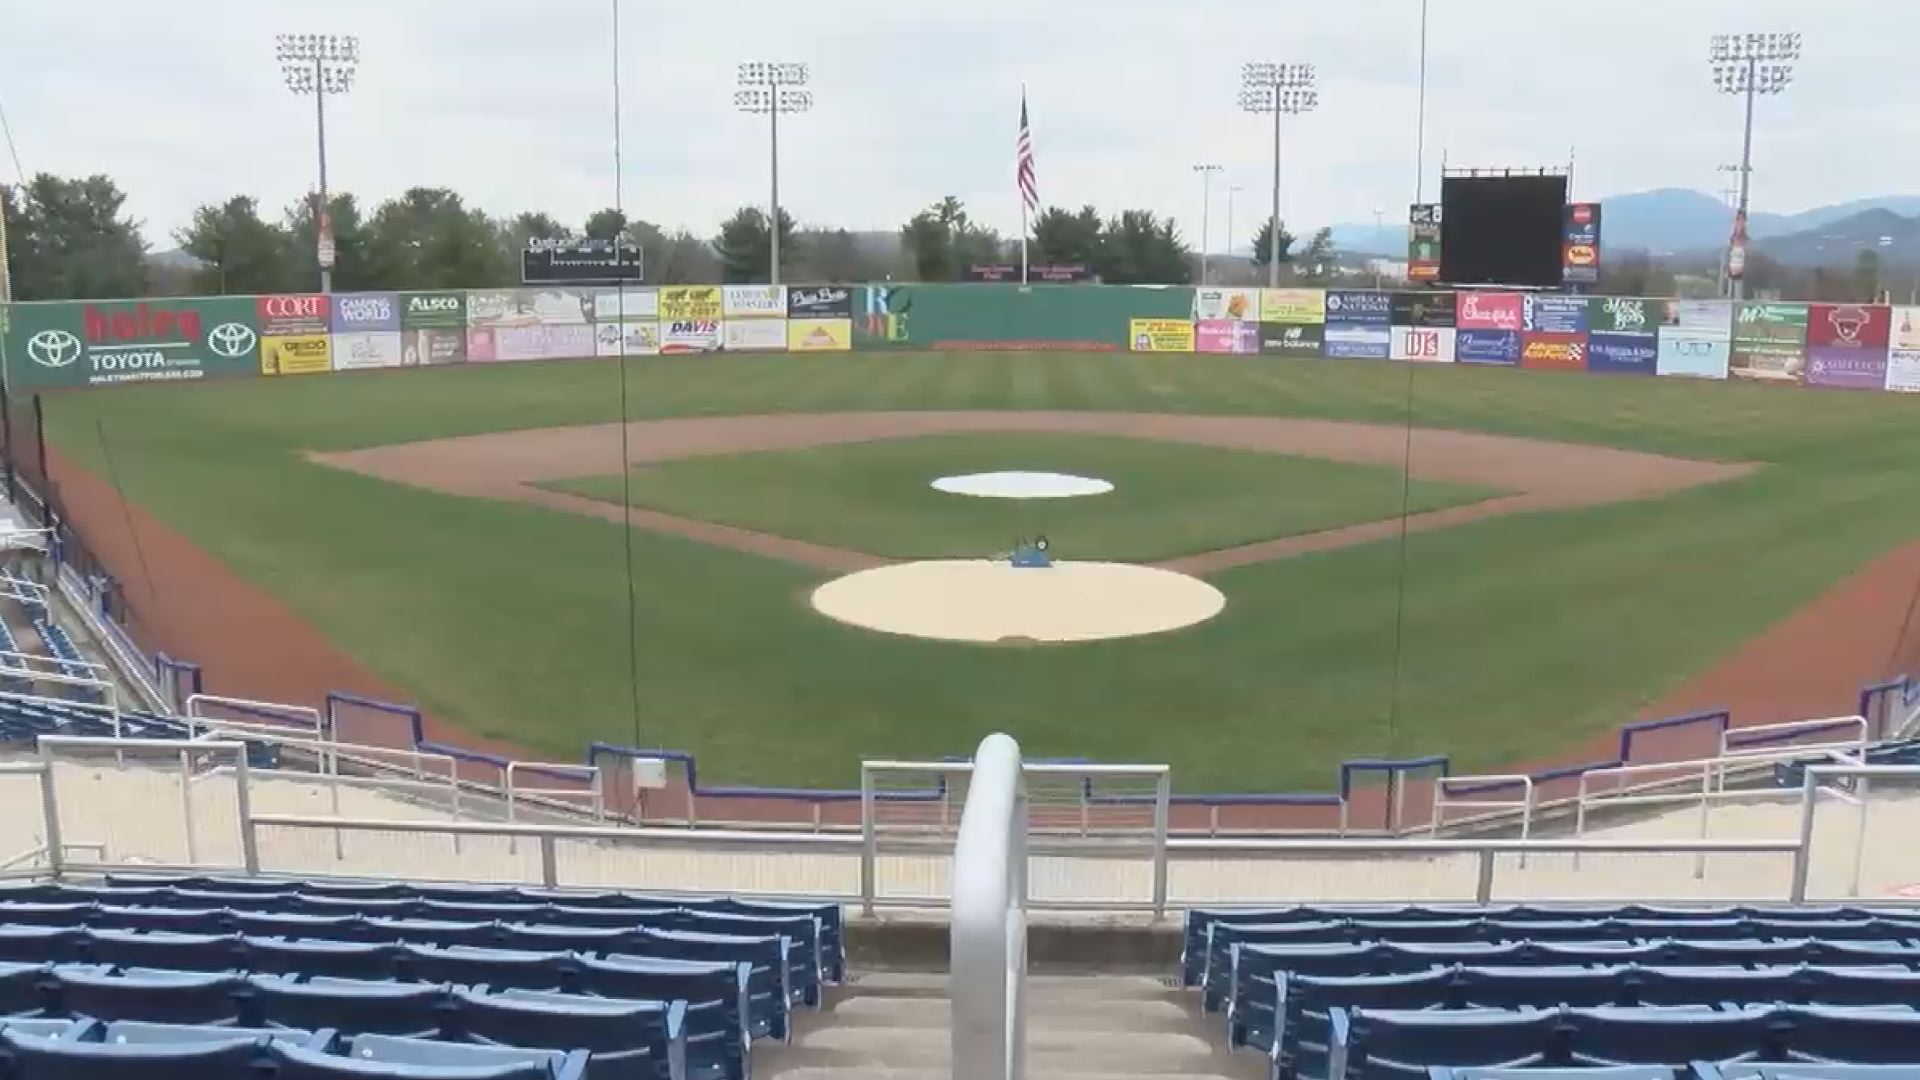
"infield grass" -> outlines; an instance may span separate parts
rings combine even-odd
[[[1398,469],[1302,457],[1110,436],[1001,433],[946,435],[673,460],[634,468],[629,475],[633,505],[892,558],[980,558],[1010,552],[1019,540],[1046,535],[1058,557],[1142,562],[1395,517],[1401,509],[1402,477]],[[956,496],[929,487],[942,476],[1005,470],[1053,471],[1108,480],[1116,489],[1106,494],[1063,499],[1025,500]],[[1418,512],[1489,498],[1502,492],[1468,485],[1417,479],[1407,493],[1410,510]],[[625,495],[619,474],[543,484],[619,505]]]
[[[123,492],[292,607],[426,707],[475,731],[571,759],[593,738],[692,749],[713,781],[849,785],[862,755],[905,758],[965,753],[989,730],[1012,731],[1032,754],[1171,762],[1178,791],[1328,789],[1338,760],[1351,755],[1449,751],[1468,770],[1554,752],[1606,730],[1920,528],[1920,400],[1903,396],[1482,369],[1234,357],[868,354],[630,360],[625,385],[636,417],[876,409],[1077,409],[1308,416],[1400,423],[1416,423],[1766,464],[1755,475],[1650,501],[1481,521],[1409,539],[1399,683],[1393,682],[1400,560],[1396,543],[1368,545],[1228,571],[1211,578],[1230,598],[1219,619],[1176,634],[1059,648],[984,649],[866,633],[816,617],[803,600],[823,574],[655,534],[634,533],[639,732],[628,693],[628,628],[621,529],[590,517],[425,492],[310,463],[302,453],[618,418],[619,370],[613,363],[530,364],[103,390],[48,398],[51,433],[62,449],[100,471],[104,434]]]

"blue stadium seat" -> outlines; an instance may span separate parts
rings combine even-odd
[[[1447,920],[1353,920],[1348,923],[1348,939],[1361,942],[1374,940],[1395,943],[1453,943],[1482,941],[1487,939],[1487,923],[1478,919],[1451,919]]]
[[[417,1061],[401,1063],[335,1055],[270,1043],[266,1048],[275,1080],[407,1080],[414,1077],[423,1080],[578,1080],[581,1074],[579,1061],[563,1058],[565,1072],[557,1072],[550,1055],[509,1052],[489,1063],[468,1060],[460,1064],[427,1064]],[[390,1045],[384,1050],[405,1056],[424,1056]],[[446,1049],[447,1058],[466,1048],[451,1044]]]
[[[695,1060],[690,1071],[686,1002],[633,1001],[559,994],[501,994],[466,992],[457,995],[459,1032],[467,1038],[488,1043],[524,1047],[562,1047],[589,1051],[588,1075],[596,1080],[745,1080],[732,1071],[739,1058],[728,1056],[725,1040],[709,1037],[700,1048],[710,1052]]]
[[[571,927],[630,930],[645,926],[667,926],[679,909],[585,908],[554,904],[541,919],[546,924]]]
[[[92,960],[121,967],[137,967],[200,972],[226,972],[242,967],[239,936],[159,931],[150,932],[100,929],[86,932],[85,946]]]
[[[1436,1065],[1520,1068],[1545,1063],[1561,1016],[1558,1011],[1513,1012],[1504,1010],[1401,1011],[1336,1009],[1331,1016],[1332,1039],[1329,1056],[1328,1080],[1425,1080],[1429,1068]]]
[[[1686,1069],[1661,1066],[1634,1066],[1543,1068],[1510,1069],[1494,1067],[1470,1067],[1454,1068],[1437,1066],[1429,1069],[1429,1080],[1689,1080]]]
[[[123,1045],[155,1045],[224,1042],[239,1038],[278,1041],[322,1051],[333,1042],[334,1032],[327,1030],[313,1032],[288,1028],[243,1028],[117,1020],[101,1027],[99,1041]]]
[[[1554,941],[1587,941],[1603,939],[1607,936],[1609,924],[1606,920],[1580,919],[1517,921],[1509,919],[1488,921],[1488,936],[1490,940],[1543,942]]]
[[[1719,1010],[1707,1005],[1666,1007],[1572,1009],[1564,1011],[1567,1053],[1573,1063],[1583,1065],[1662,1065],[1698,1059],[1723,1060],[1767,1055],[1775,1042],[1770,1010],[1765,1007]]]
[[[8,1059],[8,1074],[12,1080],[259,1080],[260,1041],[240,1035],[224,1041],[177,1044],[118,1044],[32,1036],[9,1028],[0,1032],[0,1048]]]
[[[564,926],[547,924],[504,924],[498,930],[501,947],[534,951],[621,952],[636,944],[632,929]]]
[[[1736,965],[1779,966],[1805,962],[1809,956],[1809,943],[1803,940],[1783,941],[1766,941],[1750,939],[1695,940],[1668,940],[1658,944],[1659,964],[1667,966],[1713,966]]]
[[[248,979],[242,1014],[246,1023],[311,1029],[332,1028],[346,1035],[383,1034],[428,1037],[440,1032],[451,1006],[445,986],[315,977],[301,982],[278,976],[256,975]]]
[[[84,955],[85,931],[70,928],[0,925],[0,961],[23,963],[47,963],[72,961]]]
[[[406,919],[417,915],[421,902],[410,898],[356,898],[303,892],[284,904],[289,912],[323,916],[357,916],[365,918]]]
[[[355,901],[410,900],[420,895],[420,886],[397,882],[369,882],[312,880],[300,883],[299,892],[310,898],[335,898]]]
[[[72,928],[80,926],[94,915],[96,909],[93,903],[85,901],[50,902],[10,901],[0,907],[0,923],[21,926]]]
[[[171,890],[168,906],[176,906],[221,909],[241,909],[265,912],[278,911],[298,894],[291,892],[254,892],[176,888]]]
[[[261,974],[296,975],[375,980],[391,978],[395,975],[400,946],[350,941],[248,937],[241,942],[246,970]]]
[[[1276,1001],[1266,1015],[1264,1032],[1257,1016],[1249,1017],[1248,1029],[1241,1041],[1271,1048],[1270,1056],[1280,1061],[1287,1072],[1318,1076],[1326,1074],[1331,1013],[1334,1008],[1401,1009],[1428,1009],[1447,1004],[1456,974],[1452,969],[1440,969],[1420,974],[1334,978],[1282,975],[1277,984]],[[1230,1032],[1236,1017],[1229,1015]],[[1230,1037],[1230,1046],[1238,1044]]]
[[[1884,965],[1889,964],[1920,965],[1920,948],[1905,942],[1884,942],[1841,940],[1824,940],[1811,943],[1804,951],[1806,962],[1826,966]]]
[[[201,909],[99,905],[87,919],[88,926],[125,930],[160,930],[199,934],[221,933],[225,925],[224,912],[218,909]]]
[[[418,918],[451,922],[542,922],[550,906],[525,903],[507,903],[459,902],[423,899],[419,903]]]
[[[1596,940],[1580,942],[1544,942],[1526,946],[1522,952],[1522,962],[1559,966],[1590,965],[1648,964],[1659,962],[1665,954],[1659,943]]]
[[[680,914],[671,929],[752,937],[779,935],[789,938],[789,981],[795,999],[810,1006],[818,1006],[827,967],[823,950],[821,922],[816,915],[799,913],[781,916],[758,914],[752,915],[710,911],[685,911]]]
[[[821,959],[825,978],[837,983],[845,980],[845,953],[844,910],[837,904],[806,904],[743,900],[736,898],[722,898],[707,904],[707,910],[732,914],[778,918],[799,915],[809,916],[818,921]]]
[[[235,910],[226,913],[225,920],[230,929],[247,936],[363,942],[372,940],[372,930],[365,920],[355,915],[322,916],[296,913],[275,913]]]
[[[1840,1006],[1902,1004],[1920,1003],[1920,974],[1901,966],[1861,966],[1832,968],[1811,966],[1800,969],[1800,977],[1808,987],[1804,1000],[1817,1005]]]
[[[560,1050],[454,1043],[379,1035],[360,1035],[346,1041],[343,1053],[354,1060],[434,1069],[513,1066],[518,1067],[530,1065],[546,1069],[546,1074],[559,1080],[576,1080],[586,1074],[587,1053],[583,1050]]]
[[[14,1017],[0,1018],[0,1028],[16,1031],[24,1035],[50,1039],[82,1039],[91,1037],[100,1030],[100,1022],[90,1019]]]
[[[366,920],[369,935],[373,940],[442,946],[460,945],[486,947],[498,944],[498,926],[485,922],[453,922],[419,919],[392,919],[380,917],[371,917]]]
[[[1786,1025],[1788,1054],[1793,1060],[1861,1064],[1920,1064],[1920,1015],[1911,1008],[1841,1008],[1805,1006],[1782,1010],[1778,1018]],[[1733,1055],[1701,1054],[1696,1056],[1708,1059],[1725,1058]],[[1915,1000],[1910,998],[1903,1006],[1911,1006]]]
[[[415,981],[501,988],[544,990],[571,989],[577,985],[577,963],[566,952],[534,952],[465,946],[439,948],[409,944],[400,947],[397,954],[400,975]]]
[[[1692,1063],[1692,1071],[1699,1080],[1920,1080],[1920,1064],[1878,1065],[1837,1065],[1833,1064],[1757,1062],[1719,1063],[1697,1061]]]
[[[1886,924],[1878,920],[1861,918],[1856,919],[1805,920],[1791,919],[1756,918],[1750,922],[1755,935],[1764,938],[1781,939],[1862,940],[1871,941],[1882,940],[1888,937]]]
[[[1481,964],[1562,963],[1567,962],[1533,958],[1533,945],[1523,942],[1395,943],[1375,945],[1378,955],[1377,963],[1393,965],[1393,970],[1414,971],[1455,964]]]
[[[1237,946],[1229,959],[1227,993],[1217,996],[1202,989],[1203,1008],[1210,1012],[1233,1008],[1239,999],[1249,997],[1270,1001],[1274,999],[1276,974],[1283,971],[1302,975],[1340,977],[1370,973],[1410,973],[1434,966],[1426,963],[1410,963],[1388,956],[1388,947],[1337,944],[1331,945],[1275,946]]]
[[[1698,966],[1694,967],[1646,967],[1633,969],[1626,977],[1633,1004],[1652,1006],[1712,1005],[1725,1003],[1744,1004],[1798,1001],[1806,993],[1807,984],[1795,967],[1748,968],[1737,966]]]
[[[616,892],[575,891],[521,888],[512,891],[512,895],[519,901],[591,909],[629,909],[637,906],[629,896]],[[670,908],[678,905],[662,905]]]
[[[782,1039],[789,1037],[788,1011],[796,999],[790,988],[788,961],[789,941],[784,937],[743,937],[692,932],[637,930],[636,953],[611,955],[607,958],[624,962],[652,959],[740,962],[750,963],[749,993],[751,1030]]]
[[[1743,917],[1716,919],[1657,919],[1645,918],[1612,920],[1609,924],[1610,934],[1642,940],[1663,940],[1682,939],[1692,941],[1705,941],[1751,939],[1754,935],[1754,927]]]
[[[44,1008],[46,1001],[44,986],[49,976],[49,967],[43,964],[0,962],[0,1014],[19,1014],[36,1012]]]
[[[236,1023],[241,982],[234,973],[196,973],[130,968],[115,974],[105,965],[54,965],[51,970],[49,1012],[57,1015],[84,1016],[108,1021],[124,1019],[199,1024],[229,1024]]]
[[[580,976],[584,989],[604,997],[630,1000],[683,1001],[689,1005],[686,1019],[690,1066],[696,1062],[740,1063],[753,1036],[749,998],[749,965],[743,963],[695,965],[628,963],[615,959],[605,962],[582,958]],[[501,996],[517,996],[514,991]]]
[[[1476,966],[1461,968],[1456,982],[1455,1003],[1467,1007],[1503,1008],[1572,1006],[1595,1006],[1621,1004],[1630,987],[1626,973],[1631,969],[1622,966],[1564,967],[1542,966]]]

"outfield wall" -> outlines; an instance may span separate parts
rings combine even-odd
[[[1584,297],[1520,293],[1065,285],[878,284],[679,286],[652,288],[536,288],[19,303],[0,308],[7,383],[15,393],[82,386],[460,364],[737,352],[832,352],[866,349],[1126,351],[1448,363],[1622,375],[1754,380],[1853,389],[1920,391],[1920,307]]]

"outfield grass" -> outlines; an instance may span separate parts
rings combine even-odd
[[[1143,562],[1394,517],[1401,511],[1401,470],[1320,459],[1109,436],[1002,433],[949,435],[674,460],[630,469],[630,496],[634,505],[842,548],[899,558],[986,557],[1011,551],[1018,540],[1045,534],[1059,557]],[[928,486],[942,476],[1019,469],[1054,471],[1109,480],[1116,490],[1102,495],[1066,499],[1016,500],[955,496]],[[1499,490],[1422,479],[1406,492],[1411,510],[1418,512],[1494,497]],[[620,474],[556,481],[542,485],[618,504],[626,497]]]
[[[635,534],[642,742],[694,750],[715,781],[848,784],[861,757],[960,754],[991,729],[1013,731],[1033,753],[1171,762],[1180,790],[1328,788],[1336,761],[1352,754],[1449,750],[1468,769],[1555,751],[1618,722],[1867,561],[1920,533],[1920,401],[1900,396],[1463,368],[1214,357],[993,354],[858,354],[630,360],[625,388],[637,417],[873,409],[1049,408],[1307,416],[1401,422],[1411,382],[1414,423],[1768,464],[1751,477],[1646,502],[1484,521],[1410,538],[1399,721],[1388,730],[1399,565],[1397,544],[1365,545],[1216,575],[1231,603],[1219,619],[1176,634],[1055,649],[987,650],[866,633],[818,619],[798,601],[821,577],[799,568],[652,534]],[[590,737],[630,741],[622,533],[613,523],[524,506],[428,493],[309,463],[300,453],[618,417],[619,368],[611,363],[520,365],[104,390],[49,398],[48,418],[60,447],[99,468],[103,433],[125,493],[299,611],[388,680],[470,729],[572,757]],[[537,588],[503,588],[500,568],[539,575]]]

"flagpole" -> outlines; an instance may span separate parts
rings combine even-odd
[[[1029,284],[1029,227],[1027,202],[1024,191],[1018,191],[1019,185],[1016,185],[1021,209],[1021,281],[1023,286]],[[1026,120],[1026,86],[1023,81],[1021,93],[1023,125]]]

